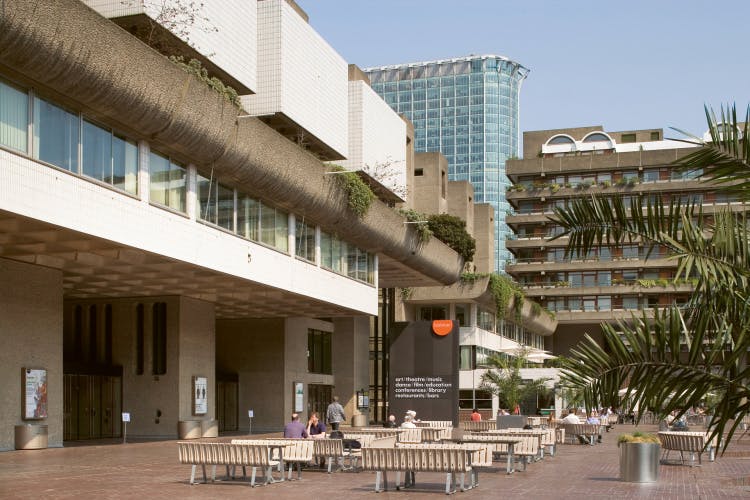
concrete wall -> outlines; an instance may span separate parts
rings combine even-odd
[[[588,323],[590,324],[559,324],[552,339],[552,353],[555,355],[569,355],[570,349],[575,347],[584,337],[586,333],[601,344],[603,340],[601,327],[597,324]],[[545,341],[545,349],[547,345]]]
[[[415,171],[421,170],[422,175],[415,175],[414,182],[413,208],[417,211],[427,214],[434,214],[447,213],[447,200],[448,166],[446,158],[440,153],[415,153]]]
[[[494,272],[495,265],[494,256],[494,236],[495,232],[494,213],[493,207],[489,204],[477,204],[474,208],[474,228],[473,235],[476,240],[476,249],[473,261],[476,273],[487,273]]]
[[[466,223],[466,229],[469,234],[474,236],[474,218],[475,212],[474,203],[474,191],[472,185],[467,181],[449,181],[447,187],[448,200],[447,213],[460,218]]]
[[[180,297],[179,304],[179,414],[180,420],[210,420],[215,418],[216,399],[215,338],[215,327],[214,304],[186,297]],[[201,416],[193,416],[193,393],[192,379],[195,375],[207,377],[207,393],[208,414]]]
[[[334,328],[333,343],[334,347],[333,364],[333,371],[335,378],[334,394],[339,396],[340,402],[344,407],[348,423],[352,423],[352,416],[361,413],[357,407],[356,392],[362,389],[369,390],[369,334],[372,327],[372,319],[364,316],[340,318],[334,319]]]
[[[337,344],[334,333],[332,352],[333,375],[325,374],[308,373],[307,344],[308,329],[314,329],[329,332],[334,331],[332,322],[318,320],[310,318],[287,318],[285,329],[284,361],[283,370],[284,384],[282,393],[283,397],[282,405],[284,410],[283,422],[287,422],[293,410],[293,382],[304,382],[305,391],[303,407],[304,411],[301,419],[306,418],[308,411],[308,384],[334,385],[336,360],[341,356],[348,356],[347,352],[341,350]]]
[[[238,405],[240,430],[247,431],[249,426],[247,410],[254,410],[253,431],[277,431],[283,428],[286,416],[283,404],[284,396],[291,393],[291,388],[284,387],[284,377],[280,375],[284,368],[285,323],[283,319],[239,319],[235,320],[217,320],[216,325],[216,367],[218,372],[238,375],[239,388]]]
[[[0,352],[0,396],[0,450],[14,449],[14,426],[26,423],[39,423],[48,425],[48,447],[62,447],[63,431],[63,416],[62,317],[63,313],[62,294],[62,273],[56,270],[9,260],[0,259],[0,341],[2,345]],[[22,371],[24,367],[47,369],[48,418],[41,421],[22,421]]]

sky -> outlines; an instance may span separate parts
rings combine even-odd
[[[750,66],[742,55],[750,44],[750,0],[658,0],[596,1],[570,0],[296,0],[309,16],[311,25],[347,62],[366,67],[484,54],[504,55],[531,70],[521,89],[520,122],[521,131],[600,125],[607,131],[664,128],[666,137],[684,137],[668,127],[673,127],[700,135],[707,129],[703,104],[719,109],[723,105],[736,103],[742,119],[750,99]]]

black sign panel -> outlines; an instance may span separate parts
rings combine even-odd
[[[457,321],[442,320],[437,322],[427,321],[419,321],[408,323],[396,323],[391,331],[389,358],[389,400],[390,412],[396,416],[398,422],[402,421],[407,410],[417,411],[417,419],[426,420],[449,420],[453,422],[454,427],[458,426],[458,395],[459,329]]]

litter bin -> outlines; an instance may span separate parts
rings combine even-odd
[[[352,427],[366,427],[367,425],[368,418],[368,414],[364,413],[354,415],[352,419]]]
[[[211,438],[218,437],[219,433],[218,432],[218,421],[215,419],[210,419],[208,420],[203,420],[201,423],[201,433],[203,438]]]
[[[658,478],[660,450],[660,445],[656,443],[620,443],[620,480],[628,482],[656,482]]]
[[[33,424],[15,425],[15,449],[18,450],[44,449],[48,447],[48,425]]]

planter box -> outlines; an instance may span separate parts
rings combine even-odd
[[[656,482],[658,479],[660,450],[660,445],[656,443],[620,443],[620,477],[621,481],[632,482]]]

